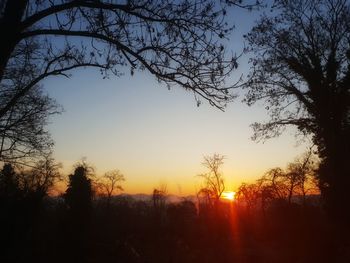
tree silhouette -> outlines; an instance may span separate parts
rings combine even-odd
[[[349,41],[350,33],[349,25],[350,21],[349,2],[344,0],[316,1],[299,0],[297,1],[275,1],[276,16],[272,17],[264,15],[258,23],[246,37],[255,56],[251,59],[252,65],[250,79],[245,85],[248,90],[245,100],[250,105],[260,100],[264,100],[267,104],[266,108],[271,118],[269,122],[261,124],[257,123],[253,125],[255,132],[255,138],[268,138],[279,135],[287,125],[295,125],[302,134],[311,135],[314,143],[318,148],[318,153],[321,159],[319,182],[330,212],[339,219],[350,220],[350,204],[343,201],[348,199],[348,188],[350,184],[350,172],[347,158],[350,154],[350,126],[349,118],[350,101],[349,97],[350,77],[350,45]]]
[[[316,160],[312,153],[312,148],[310,150],[290,164],[288,164],[286,174],[287,179],[291,185],[293,181],[293,188],[289,187],[290,191],[288,196],[297,195],[302,197],[302,202],[305,206],[306,202],[307,194],[319,194],[319,189],[318,184],[316,180],[317,179],[316,172],[318,168],[318,160]],[[289,200],[292,198],[290,196]]]
[[[167,194],[167,185],[165,184],[161,184],[160,187],[154,189],[152,194],[152,198],[153,206],[156,211],[161,210],[163,210],[166,204]]]
[[[16,166],[16,170],[11,164],[5,164],[0,174],[0,207],[2,214],[0,221],[0,242],[3,252],[0,257],[3,262],[21,262],[21,256],[17,254],[19,250],[28,255],[28,251],[36,248],[35,240],[37,239],[38,234],[37,230],[45,217],[45,209],[47,208],[44,197],[47,197],[48,190],[54,181],[55,175],[54,162],[51,157],[29,170],[24,170],[23,167]],[[45,163],[45,169],[41,166]],[[32,261],[27,258],[26,260]]]
[[[69,182],[68,187],[64,196],[67,205],[70,210],[74,214],[79,217],[83,218],[88,216],[90,212],[92,204],[92,190],[91,181],[88,177],[88,167],[85,165],[78,165],[75,169],[74,173],[69,176]]]
[[[92,206],[92,195],[93,195],[91,179],[88,178],[91,172],[90,167],[84,162],[77,164],[73,174],[69,175],[69,182],[68,187],[64,195],[65,202],[68,209],[68,218],[67,233],[68,237],[67,242],[67,250],[70,257],[68,260],[85,262],[88,256],[87,249],[89,242],[89,228],[91,220]]]
[[[15,170],[11,164],[5,164],[0,172],[0,208],[2,212],[0,219],[0,244],[2,248],[2,252],[0,258],[6,262],[7,262],[14,258],[13,254],[14,252],[14,247],[18,247],[18,243],[24,235],[19,234],[18,228],[22,233],[28,229],[21,227],[24,225],[18,224],[18,218],[27,219],[25,214],[21,210],[23,192],[20,188],[19,183],[18,176]]]
[[[315,161],[311,151],[309,151],[302,156],[303,157],[298,158],[293,162],[288,164],[286,169],[276,168],[270,169],[267,173],[258,180],[260,189],[269,189],[269,196],[272,200],[277,199],[283,200],[290,204],[292,203],[294,197],[302,197],[302,203],[305,204],[307,194],[317,194],[319,190],[315,181],[315,172],[317,168],[317,162]]]
[[[249,184],[243,183],[239,188],[236,195],[237,201],[247,207],[248,210],[258,209],[262,209],[263,213],[270,207],[276,205],[283,205],[300,204],[305,207],[308,203],[308,195],[319,194],[319,189],[315,173],[318,166],[318,162],[312,152],[312,147],[311,149],[287,165],[285,169],[279,167],[268,170],[261,178],[257,179],[255,183]]]
[[[0,197],[4,202],[4,199],[14,198],[18,193],[19,191],[19,182],[18,177],[12,165],[10,164],[4,164],[3,168],[0,173]]]
[[[225,86],[224,79],[238,65],[235,56],[228,56],[222,41],[232,29],[225,21],[226,7],[232,5],[242,8],[250,9],[260,4],[250,0],[240,1],[234,0],[217,2],[210,0],[199,0],[190,2],[186,0],[174,1],[150,0],[118,2],[90,0],[55,1],[3,0],[0,5],[0,35],[7,39],[0,43],[0,137],[2,141],[0,149],[0,160],[7,161],[16,157],[36,157],[45,149],[50,150],[52,143],[48,133],[44,128],[48,115],[62,111],[51,99],[40,93],[40,81],[50,76],[68,76],[73,69],[91,67],[98,68],[105,79],[111,73],[117,75],[123,74],[121,67],[129,67],[132,76],[134,72],[145,70],[155,76],[158,81],[166,83],[168,87],[177,85],[193,92],[199,105],[203,99],[222,109],[234,96],[229,92],[233,85]]]
[[[153,219],[155,223],[154,228],[155,226],[154,230],[156,235],[161,235],[163,225],[164,225],[166,213],[167,201],[167,185],[163,183],[157,188],[153,188],[152,198],[153,212]]]
[[[224,179],[220,169],[224,162],[223,161],[225,157],[219,154],[214,154],[211,156],[204,156],[203,166],[208,169],[208,173],[204,173],[197,175],[202,178],[204,182],[204,187],[198,193],[201,194],[210,202],[214,201],[214,205],[218,202],[221,196],[225,189]]]
[[[1,172],[0,183],[0,191],[2,194],[11,196],[16,195],[22,199],[27,199],[34,196],[38,197],[38,202],[41,202],[42,198],[47,195],[50,188],[54,186],[57,181],[61,180],[61,176],[59,172],[60,164],[55,162],[55,161],[51,155],[47,155],[44,159],[37,161],[31,169],[25,168],[17,165],[16,172],[12,164],[5,164]]]
[[[129,66],[131,74],[138,70],[147,70],[159,80],[171,86],[175,84],[194,92],[199,102],[200,97],[221,108],[232,97],[228,92],[230,87],[224,87],[224,78],[237,66],[236,57],[225,57],[225,48],[219,39],[225,38],[231,29],[223,18],[226,14],[226,4],[249,8],[257,4],[242,3],[242,1],[223,1],[219,4],[209,0],[187,1],[161,1],[157,0],[129,1],[121,3],[106,1],[48,1],[9,0],[1,2],[0,33],[8,39],[0,44],[0,81],[2,85],[8,80],[13,81],[24,73],[29,72],[13,94],[0,109],[0,119],[30,90],[44,78],[54,75],[68,76],[68,72],[79,67],[97,67],[104,73],[110,72],[120,75],[119,66]]]
[[[46,155],[43,159],[39,160],[33,165],[32,169],[26,170],[22,170],[19,174],[19,178],[21,186],[25,192],[34,192],[40,194],[44,196],[48,194],[49,190],[58,182],[62,180],[62,177],[59,171],[61,164],[56,162],[51,153]]]
[[[269,170],[258,180],[259,189],[259,193],[261,200],[261,205],[263,209],[264,209],[272,204],[280,201],[284,202],[288,202],[288,196],[290,193],[290,189],[292,189],[292,193],[295,186],[294,181],[290,184],[287,181],[286,172],[281,168],[277,167]]]
[[[103,176],[101,181],[98,182],[99,187],[103,193],[105,193],[107,197],[107,204],[109,207],[111,200],[112,196],[118,191],[123,191],[123,186],[122,188],[121,183],[125,181],[125,178],[123,174],[118,170],[114,170],[112,171],[106,172]]]
[[[35,86],[17,101],[15,105],[0,117],[0,160],[6,162],[17,162],[22,163],[27,161],[31,158],[40,159],[49,153],[53,145],[53,141],[45,127],[48,121],[49,116],[61,111],[59,107],[54,100],[48,97],[39,86]],[[8,101],[18,89],[17,83],[2,83],[0,86],[0,104],[5,106]],[[19,76],[18,80],[24,78]]]

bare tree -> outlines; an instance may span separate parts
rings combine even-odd
[[[4,162],[18,163],[23,164],[28,161],[28,158],[33,158],[37,159],[46,158],[46,156],[50,154],[53,144],[53,142],[48,132],[45,128],[48,121],[49,116],[60,112],[61,110],[54,100],[45,95],[39,86],[35,86],[24,96],[20,98],[16,104],[0,118],[0,160]],[[17,89],[9,86],[3,89],[0,88],[0,104],[4,105]]]
[[[119,2],[90,0],[48,1],[11,0],[3,2],[0,12],[0,35],[5,36],[7,40],[0,43],[0,84],[16,82],[15,76],[30,72],[18,87],[17,91],[0,109],[0,119],[22,97],[44,78],[54,75],[68,76],[68,72],[79,67],[98,67],[104,75],[110,72],[119,75],[119,66],[129,66],[131,74],[138,70],[147,70],[159,80],[171,86],[175,84],[194,92],[198,101],[202,98],[220,108],[233,97],[229,92],[230,86],[224,86],[224,79],[237,65],[235,56],[227,57],[223,42],[218,40],[225,38],[232,29],[224,20],[227,4],[248,8],[255,5],[249,3],[245,5],[240,1],[223,1],[219,4],[209,0],[187,1],[169,1],[150,0]]]
[[[18,159],[23,156],[35,156],[46,147],[53,145],[44,128],[48,116],[57,111],[52,100],[45,96],[36,96],[37,101],[28,100],[42,80],[50,76],[62,76],[69,77],[71,71],[77,68],[93,67],[100,69],[103,76],[108,77],[109,73],[119,75],[123,73],[122,67],[129,67],[131,73],[145,70],[169,86],[178,85],[194,93],[198,104],[204,99],[221,109],[234,97],[230,90],[233,85],[224,86],[224,79],[237,65],[236,56],[228,56],[222,40],[228,36],[232,27],[225,22],[226,9],[228,5],[251,9],[259,4],[254,1],[226,1],[198,0],[194,1],[152,0],[111,1],[107,0],[60,0],[56,1],[46,0],[3,0],[0,6],[0,36],[7,41],[0,42],[0,133],[5,146],[0,152],[0,160]],[[23,112],[32,111],[35,106],[37,111],[30,113],[31,119],[26,115],[26,119],[23,123]],[[42,111],[37,112],[39,104]],[[23,105],[30,105],[23,109]]]
[[[5,0],[0,7],[0,28],[2,35],[7,35],[7,41],[1,43],[0,68],[0,80],[4,76],[6,69],[17,47],[26,41],[33,42],[35,37],[44,36],[64,36],[67,45],[74,36],[90,38],[94,42],[90,44],[97,55],[107,55],[110,65],[92,64],[90,66],[107,66],[122,65],[128,62],[134,69],[138,62],[155,74],[158,74],[171,81],[174,77],[168,76],[159,69],[179,69],[171,66],[162,59],[168,58],[168,62],[181,63],[177,58],[191,59],[192,54],[198,56],[193,62],[199,66],[208,59],[207,64],[215,53],[207,53],[216,50],[215,41],[209,38],[216,36],[223,38],[230,29],[221,17],[226,14],[226,4],[247,8],[259,5],[258,1],[220,1],[219,5],[212,1],[203,0],[195,1],[163,1],[151,0],[119,2],[89,0],[53,1]],[[110,45],[104,47],[98,46],[97,41]],[[74,57],[65,57],[74,60],[80,58],[71,53]],[[184,68],[183,78],[188,70]],[[153,57],[153,62],[149,59]],[[49,45],[44,48],[53,46]],[[197,66],[195,69],[200,70]]]
[[[123,187],[122,189],[121,183],[125,181],[125,178],[123,174],[118,170],[112,170],[114,171],[109,171],[104,174],[102,178],[102,181],[99,182],[100,187],[101,187],[103,192],[107,195],[107,201],[108,205],[110,204],[112,196],[118,192],[119,191],[123,191]]]
[[[293,198],[297,198],[302,197],[302,203],[305,204],[307,194],[318,193],[319,189],[316,183],[315,171],[317,170],[317,162],[312,153],[312,149],[311,149],[293,162],[287,165],[286,169],[276,168],[271,169],[257,181],[261,191],[266,191],[268,198],[272,201],[277,199],[285,201],[289,204],[294,203]]]
[[[238,189],[235,196],[236,199],[239,204],[243,204],[250,210],[257,207],[260,202],[259,201],[259,200],[261,196],[260,192],[260,188],[258,184],[252,184],[242,183]]]
[[[224,162],[224,156],[219,154],[214,154],[211,156],[204,156],[204,160],[202,165],[208,169],[208,172],[197,175],[202,178],[204,182],[204,186],[199,192],[200,194],[204,194],[206,199],[212,200],[216,203],[218,202],[221,196],[225,189],[224,178],[222,173],[220,169]]]
[[[261,209],[264,214],[269,207],[276,204],[286,204],[291,205],[292,203],[306,205],[308,195],[319,194],[320,191],[316,181],[316,177],[315,173],[317,169],[319,160],[314,156],[312,146],[308,151],[287,165],[285,169],[279,168],[279,167],[268,170],[265,174],[254,183],[248,184],[243,183],[239,188],[236,194],[237,201],[241,204],[245,205],[248,209]]]
[[[292,188],[295,186],[290,186],[287,184],[286,177],[286,172],[282,169],[278,167],[269,170],[259,179],[258,180],[260,191],[264,192],[263,199],[264,197],[265,201],[278,199],[279,200],[287,200],[290,188]]]
[[[34,197],[33,201],[36,200],[39,204],[43,197],[49,194],[49,192],[56,182],[63,180],[59,170],[61,168],[61,164],[56,162],[53,158],[51,154],[44,157],[45,158],[38,161],[30,168],[16,164],[16,168],[11,164],[5,164],[3,169],[1,173],[0,183],[2,188],[5,186],[5,193],[7,188],[14,192],[19,196],[23,198],[30,198]]]
[[[287,178],[289,182],[293,181],[293,188],[291,187],[290,195],[294,194],[302,197],[302,201],[305,206],[306,202],[306,198],[308,194],[319,194],[319,189],[318,184],[316,178],[316,173],[318,166],[318,160],[314,157],[312,153],[312,148],[307,152],[302,156],[298,158],[292,163],[287,166]]]
[[[63,179],[61,174],[59,170],[62,166],[61,163],[57,163],[51,154],[47,154],[44,159],[38,160],[35,164],[32,169],[23,171],[20,176],[20,180],[24,190],[26,191],[39,192],[43,194],[47,194],[49,190],[53,187],[55,183]]]

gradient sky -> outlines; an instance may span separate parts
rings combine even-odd
[[[242,95],[222,112],[205,103],[197,107],[193,95],[178,87],[168,90],[164,84],[160,84],[147,72],[137,72],[133,77],[128,73],[121,77],[112,76],[104,81],[96,69],[82,69],[74,71],[71,79],[61,78],[50,78],[43,82],[45,88],[64,108],[65,112],[52,118],[49,129],[55,142],[55,158],[63,163],[65,175],[73,170],[72,165],[84,157],[96,168],[96,173],[100,175],[109,170],[118,169],[127,177],[124,187],[126,193],[151,193],[153,188],[166,183],[170,193],[183,195],[194,194],[200,187],[200,179],[195,176],[205,170],[201,164],[204,155],[218,153],[226,156],[223,172],[226,179],[226,190],[234,190],[243,182],[251,182],[263,174],[267,169],[279,166],[284,166],[304,151],[305,145],[297,145],[293,130],[289,130],[281,137],[262,143],[257,143],[251,140],[252,130],[249,126],[252,122],[267,120],[263,105],[249,107],[242,103]],[[258,16],[258,12],[252,13],[236,9],[229,14],[237,26],[231,37],[228,47],[239,54],[243,47],[242,34],[246,32]],[[233,80],[249,72],[245,57],[240,61],[240,69],[232,76]]]

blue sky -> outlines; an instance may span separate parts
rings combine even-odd
[[[242,95],[228,106],[224,113],[205,103],[198,108],[192,94],[178,87],[168,90],[164,84],[160,84],[147,72],[137,72],[133,77],[128,73],[120,77],[113,76],[104,81],[98,71],[93,69],[81,69],[74,71],[71,79],[61,78],[50,78],[43,82],[45,88],[65,109],[64,113],[52,118],[49,128],[56,143],[55,150],[55,158],[63,163],[65,173],[71,172],[74,163],[84,157],[96,167],[96,174],[102,174],[109,170],[118,169],[127,177],[124,187],[126,192],[135,193],[149,193],[160,184],[167,184],[169,192],[176,194],[193,194],[200,186],[200,181],[195,175],[205,171],[201,164],[204,155],[218,153],[226,156],[223,168],[228,190],[233,190],[243,181],[253,181],[269,168],[285,165],[305,150],[305,145],[296,146],[293,130],[289,130],[281,137],[262,143],[253,142],[250,138],[253,132],[249,125],[256,121],[262,121],[267,118],[263,105],[249,107],[242,103]],[[230,19],[235,22],[236,28],[227,45],[234,52],[240,53],[244,45],[242,35],[248,31],[258,14],[236,9],[229,13]],[[240,67],[231,77],[232,81],[248,73],[247,55],[239,61]]]

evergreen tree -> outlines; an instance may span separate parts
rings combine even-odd
[[[84,216],[88,215],[91,208],[92,200],[92,193],[91,180],[87,177],[88,172],[88,168],[84,165],[80,165],[75,169],[74,174],[69,175],[69,184],[64,197],[67,205],[70,211],[76,215]]]

